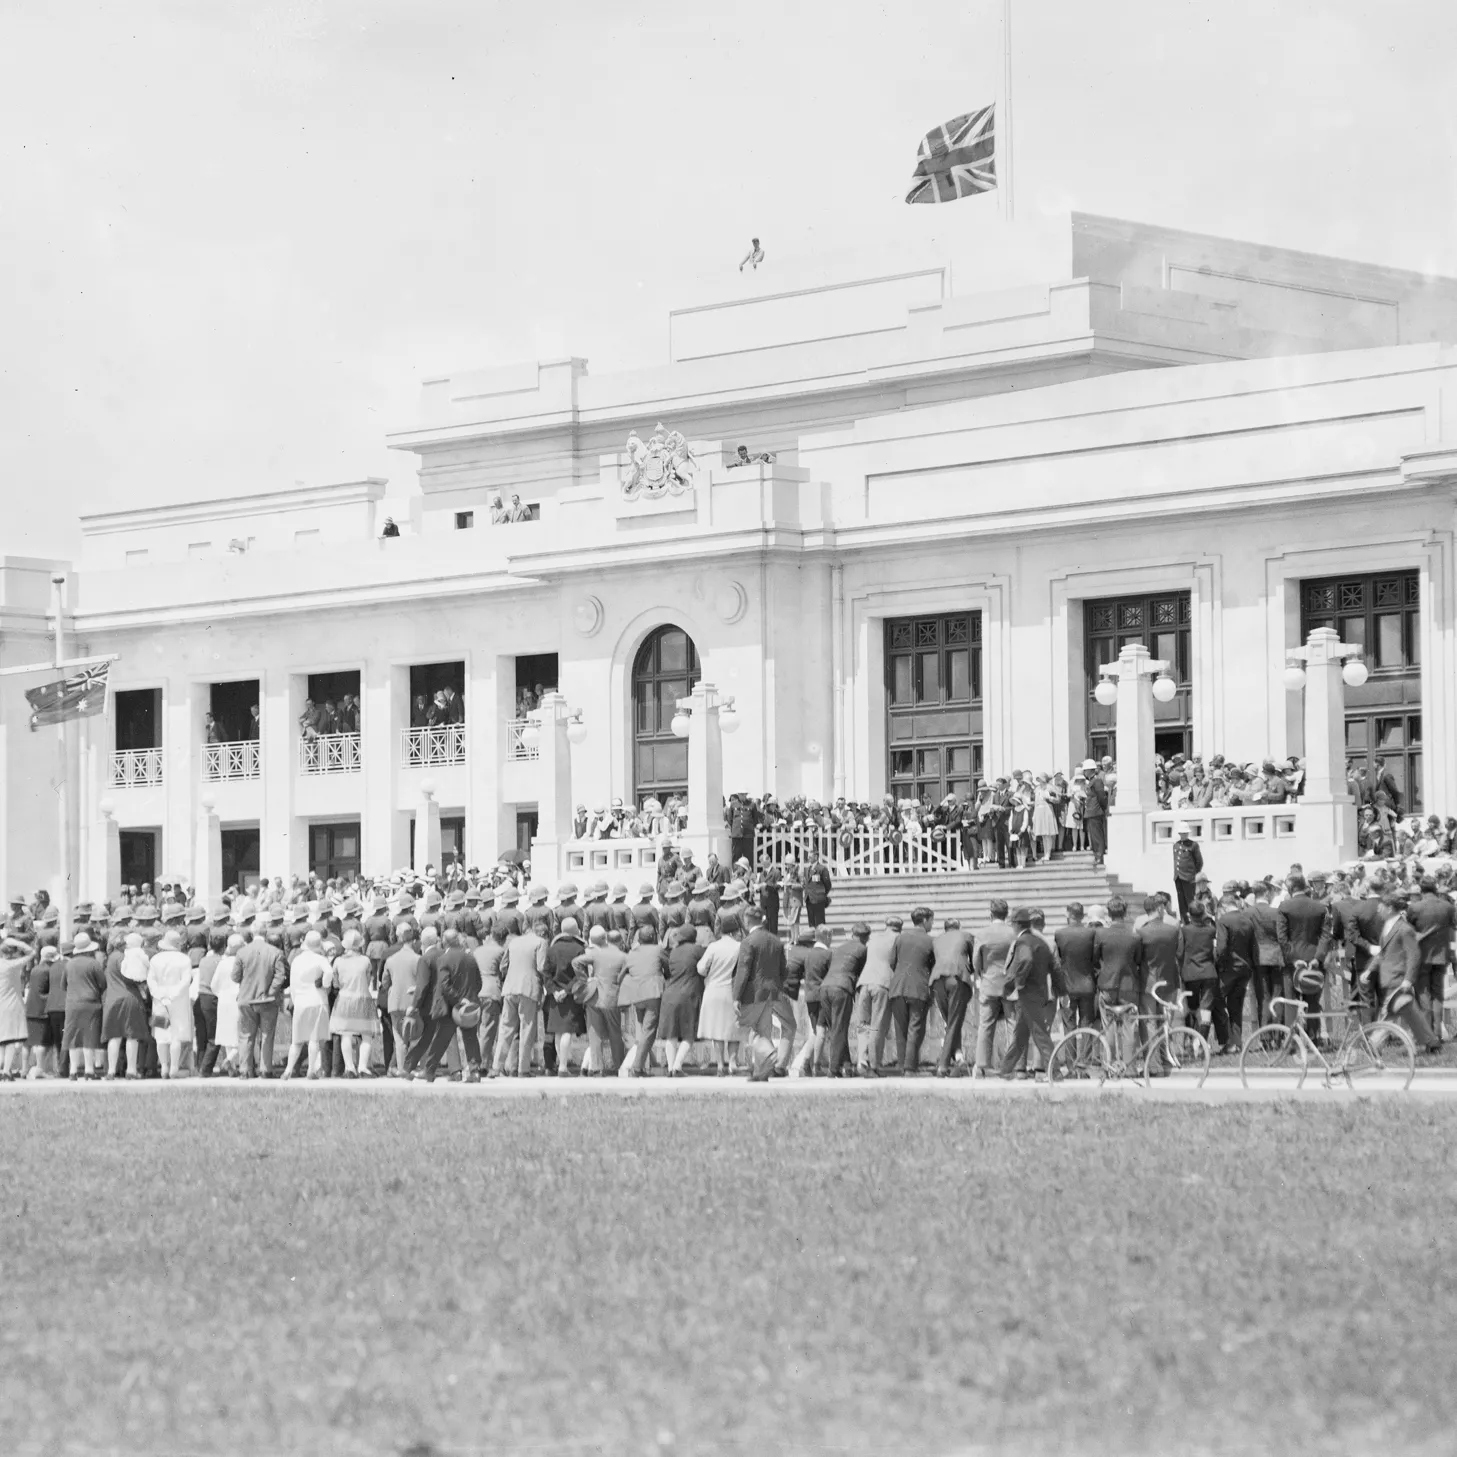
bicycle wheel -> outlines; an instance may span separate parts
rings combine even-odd
[[[1154,1077],[1168,1077],[1180,1086],[1202,1087],[1209,1070],[1211,1054],[1208,1042],[1197,1030],[1186,1027],[1175,1027],[1162,1032],[1150,1046],[1143,1063],[1142,1080],[1146,1088]]]
[[[1047,1079],[1049,1085],[1071,1081],[1089,1081],[1101,1084],[1107,1076],[1107,1049],[1101,1034],[1091,1028],[1081,1028],[1068,1033],[1060,1039],[1048,1062]]]
[[[1240,1074],[1244,1087],[1280,1085],[1299,1087],[1303,1085],[1307,1070],[1307,1054],[1294,1028],[1276,1022],[1256,1029],[1245,1042],[1240,1054]]]
[[[1410,1087],[1415,1071],[1415,1043],[1406,1029],[1394,1023],[1377,1021],[1366,1028],[1364,1038],[1357,1032],[1343,1045],[1339,1065],[1349,1085],[1379,1077],[1384,1085],[1404,1089]]]

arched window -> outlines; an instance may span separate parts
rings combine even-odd
[[[650,796],[660,800],[669,795],[686,796],[688,779],[688,742],[674,735],[671,726],[678,699],[689,695],[701,676],[697,650],[691,638],[680,628],[665,625],[652,633],[639,650],[633,668],[634,755],[635,794],[639,805]]]

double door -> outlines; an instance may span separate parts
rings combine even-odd
[[[314,824],[310,828],[310,871],[323,879],[348,878],[357,875],[360,868],[360,825],[357,820],[343,823]]]
[[[943,616],[893,619],[885,623],[888,789],[897,799],[925,799],[934,804],[952,793],[964,800],[973,795],[982,775],[982,621],[978,611]]]

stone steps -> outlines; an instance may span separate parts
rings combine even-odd
[[[935,913],[938,923],[950,915],[959,918],[967,930],[987,923],[989,901],[1003,898],[1012,909],[1020,905],[1041,907],[1050,925],[1062,924],[1064,905],[1077,899],[1087,906],[1104,903],[1117,893],[1134,905],[1141,901],[1141,894],[1135,899],[1132,887],[1110,875],[1094,870],[1091,856],[1083,852],[1016,870],[983,869],[955,873],[892,875],[842,879],[835,884],[827,914],[827,924],[841,931],[860,919],[877,929],[890,914],[908,917],[912,908],[925,905]]]

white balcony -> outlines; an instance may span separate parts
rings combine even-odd
[[[333,775],[359,772],[361,768],[360,734],[356,733],[338,733],[300,739],[299,744],[299,770],[304,775]]]
[[[159,747],[146,749],[119,751],[112,755],[110,781],[113,787],[140,788],[159,786],[163,783],[163,750]]]
[[[405,729],[401,734],[402,749],[401,765],[405,768],[428,767],[465,764],[466,756],[464,723]]]
[[[537,760],[539,756],[539,747],[527,744],[523,738],[524,731],[535,723],[539,729],[540,725],[535,720],[528,718],[509,721],[507,725],[508,732],[506,756],[508,760]]]
[[[204,744],[204,778],[210,782],[259,779],[260,775],[259,743],[255,740]]]

